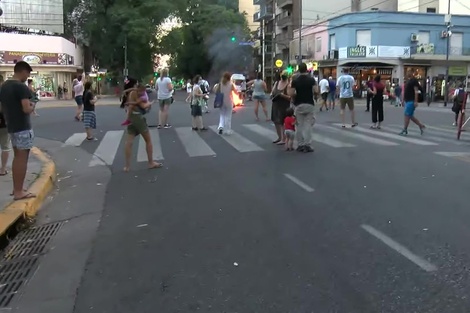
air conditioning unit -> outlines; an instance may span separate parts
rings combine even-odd
[[[444,31],[441,32],[441,38],[447,38],[448,36],[448,32],[444,30]]]
[[[332,59],[333,60],[338,59],[338,50],[330,50],[328,53],[328,59]]]
[[[411,42],[418,42],[419,40],[419,36],[416,34],[411,34],[411,39],[410,37]]]

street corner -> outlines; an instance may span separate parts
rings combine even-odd
[[[50,192],[51,192],[55,183],[56,171],[56,166],[52,159],[45,153],[38,148],[34,147],[31,151],[35,158],[41,162],[41,170],[37,177],[28,188],[28,191],[36,195],[36,197],[28,199],[9,202],[0,213],[0,235],[5,234],[9,229],[13,225],[22,217],[34,217]]]

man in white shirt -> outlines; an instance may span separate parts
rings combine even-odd
[[[75,101],[77,105],[77,109],[76,113],[75,120],[80,121],[81,113],[82,115],[83,103],[83,98],[84,86],[82,80],[82,75],[79,75],[76,80],[73,87],[73,92],[75,97]]]
[[[343,70],[343,75],[341,75],[337,82],[337,87],[339,87],[340,99],[340,103],[341,109],[340,113],[342,120],[342,127],[345,128],[345,120],[344,111],[347,105],[351,113],[351,117],[352,123],[351,127],[354,127],[358,125],[355,121],[354,106],[354,101],[353,88],[355,85],[355,80],[349,73],[349,69],[345,68]]]
[[[320,110],[321,112],[324,106],[326,109],[326,111],[328,111],[327,102],[329,91],[329,81],[325,78],[324,78],[320,80],[319,85],[321,97],[321,105]]]
[[[158,129],[163,128],[167,129],[172,127],[168,122],[169,112],[169,108],[172,102],[173,86],[172,81],[170,77],[168,77],[168,69],[163,69],[159,77],[156,82],[156,87],[160,110],[159,111],[159,122],[157,127]]]

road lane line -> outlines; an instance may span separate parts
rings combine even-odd
[[[437,270],[437,267],[424,259],[416,255],[409,250],[386,235],[373,227],[372,226],[363,224],[361,227],[363,229],[371,235],[375,237],[394,250],[424,270],[428,272],[432,272]]]
[[[371,134],[376,136],[380,136],[396,140],[414,144],[419,145],[428,146],[435,145],[439,145],[436,143],[432,142],[408,137],[399,135],[398,134],[394,134],[383,132],[379,130],[372,130],[363,128],[359,126],[358,126],[354,128],[356,130],[364,133]],[[339,125],[341,124],[336,124]]]
[[[297,178],[287,173],[284,173],[284,176],[303,189],[308,192],[314,192],[314,189],[309,186]]]
[[[221,137],[234,148],[238,151],[243,153],[244,152],[253,152],[264,151],[264,149],[263,149],[254,143],[242,136],[235,132],[233,132],[230,136],[226,136],[222,135]],[[216,133],[218,133],[218,126],[213,125],[215,126],[210,126],[209,128]]]
[[[257,134],[270,140],[270,141],[274,140],[278,137],[275,131],[271,130],[256,124],[244,124],[243,126],[253,132]]]
[[[151,140],[153,147],[153,152],[154,160],[164,160],[159,133],[158,129],[154,128],[149,128],[151,139]],[[139,136],[139,140],[137,158],[137,162],[146,162],[148,161],[145,141],[142,136]]]
[[[350,132],[334,128],[329,126],[317,124],[316,126],[320,129],[324,129],[327,131],[337,133],[347,137],[358,139],[367,142],[374,144],[385,146],[395,146],[399,145],[398,143],[371,137],[364,135],[352,132]]]
[[[86,133],[75,133],[67,139],[63,145],[64,146],[80,146],[86,138]]]
[[[124,130],[120,130],[118,131],[108,131],[103,138],[100,143],[94,154],[92,159],[89,164],[90,167],[94,166],[103,165],[112,165],[124,133]]]
[[[175,130],[187,153],[191,157],[208,156],[212,156],[217,155],[211,148],[199,135],[197,131],[193,131],[191,127],[179,127],[174,129]]]
[[[330,138],[324,136],[317,133],[315,133],[315,129],[312,134],[312,137],[313,141],[317,142],[336,148],[345,148],[356,147],[356,145],[344,142]]]

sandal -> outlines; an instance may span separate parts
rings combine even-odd
[[[0,173],[0,176],[5,176],[9,174],[9,173],[6,169],[4,173]]]
[[[282,139],[278,139],[272,142],[274,144],[278,144],[281,140]]]
[[[161,163],[155,162],[151,167],[150,165],[148,169],[155,169],[163,167],[163,164]]]
[[[24,200],[34,198],[36,198],[36,195],[32,193],[28,192],[30,193],[27,193],[23,196],[19,198],[14,198],[14,201]]]

